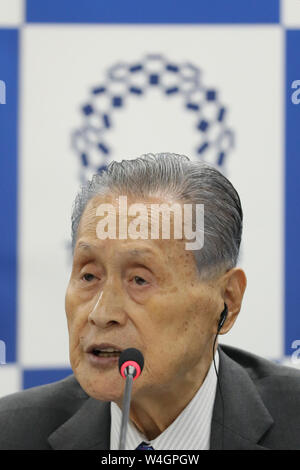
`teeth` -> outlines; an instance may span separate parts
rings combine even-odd
[[[118,350],[113,349],[115,348],[109,348],[101,349],[101,350],[96,348],[93,350],[97,353],[106,352],[110,353],[108,352],[121,352]]]

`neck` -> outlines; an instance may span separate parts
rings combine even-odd
[[[165,384],[157,387],[151,387],[149,391],[143,390],[139,396],[134,396],[131,402],[130,413],[130,418],[140,432],[144,434],[148,440],[153,440],[165,430],[180,414],[193,398],[203,383],[206,377],[211,364],[211,354],[207,357],[202,359],[193,369],[188,371],[184,376],[175,377],[172,383]]]

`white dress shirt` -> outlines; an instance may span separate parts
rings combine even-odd
[[[143,441],[150,445],[156,450],[209,450],[210,441],[211,423],[217,384],[217,377],[212,363],[204,381],[196,394],[171,425],[153,440],[149,441],[136,427],[129,419],[126,438],[126,450],[135,450]],[[111,422],[110,445],[110,450],[118,450],[122,412],[116,403],[111,402]],[[217,371],[219,367],[219,354],[216,350],[215,360]]]

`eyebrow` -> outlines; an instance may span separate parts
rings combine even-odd
[[[78,245],[78,249],[79,248],[90,250],[94,249],[95,247],[88,244],[84,242],[80,242]]]
[[[151,249],[144,248],[146,249],[137,249],[129,250],[127,253],[132,256],[140,256],[146,254],[156,255],[155,254]]]
[[[124,252],[124,254],[128,254],[132,256],[143,256],[144,254],[148,254],[155,255],[155,254],[152,249],[146,248],[142,248],[144,249],[134,249],[127,251],[129,252]],[[85,250],[91,251],[97,249],[97,247],[93,245],[89,245],[89,244],[85,242],[81,242],[78,244],[78,248]]]

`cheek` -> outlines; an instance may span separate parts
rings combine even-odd
[[[71,288],[67,290],[65,301],[65,305],[69,335],[69,339],[70,355],[77,354],[76,350],[77,350],[80,343],[81,336],[84,336],[84,328],[88,321],[87,309],[79,306],[80,302],[77,301],[76,294],[72,292]]]
[[[156,296],[149,300],[146,307],[147,315],[147,324],[152,332],[159,336],[171,337],[173,335],[174,339],[179,340],[192,329],[197,326],[198,327],[206,325],[205,319],[207,316],[207,306],[202,300],[196,299],[189,293],[187,289],[180,289],[173,287],[165,294]]]
[[[78,302],[76,295],[76,293],[72,287],[70,283],[69,285],[66,292],[65,299],[65,310],[67,319],[68,327],[69,329],[71,325],[73,320],[74,313],[75,313]]]
[[[94,297],[89,292],[89,295],[76,289],[75,287],[69,286],[66,293],[65,300],[65,308],[68,325],[69,331],[76,327],[77,323],[86,320],[87,322],[88,313],[86,312],[90,312]]]
[[[158,297],[149,301],[147,307],[148,314],[145,322],[144,335],[147,355],[150,363],[151,369],[161,369],[166,366],[166,362],[172,369],[174,364],[177,368],[179,363],[191,359],[200,358],[209,342],[211,337],[211,330],[214,304],[210,298],[197,295],[192,291],[186,289],[184,294],[176,288],[173,288],[174,295],[170,295],[171,289],[169,293]]]

